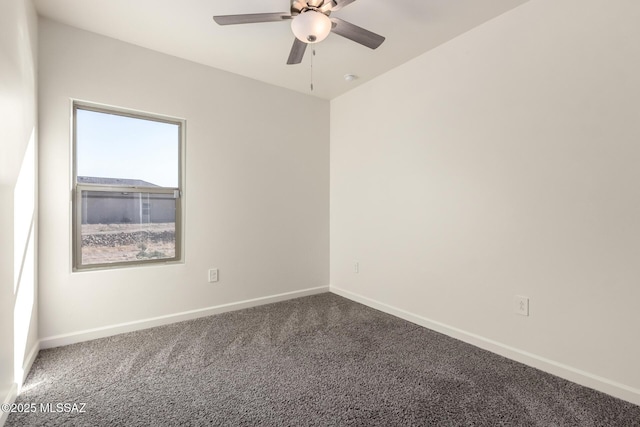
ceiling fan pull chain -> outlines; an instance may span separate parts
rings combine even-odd
[[[313,59],[316,54],[315,48],[313,49],[312,50],[311,60],[310,75],[311,73],[310,80],[311,80],[310,87],[310,88],[313,93],[314,88],[313,81]]]

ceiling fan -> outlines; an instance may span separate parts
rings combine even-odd
[[[295,38],[286,64],[300,64],[308,44],[317,43],[323,40],[332,32],[374,50],[383,43],[385,38],[377,34],[335,17],[330,17],[331,13],[339,10],[357,0],[292,0],[290,12],[278,13],[265,13],[213,16],[214,21],[220,25],[228,25],[269,22],[292,20],[291,27]]]

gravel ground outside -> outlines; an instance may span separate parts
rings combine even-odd
[[[122,262],[149,259],[173,258],[175,254],[175,223],[155,223],[153,224],[82,224],[82,256],[84,265]]]

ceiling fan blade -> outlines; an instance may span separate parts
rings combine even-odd
[[[253,23],[272,22],[287,20],[293,18],[289,13],[259,13],[255,14],[228,15],[216,16],[212,17],[216,23],[220,25],[229,25]]]
[[[289,65],[297,64],[301,63],[308,43],[305,43],[296,38],[295,37],[290,53],[287,63]]]
[[[331,9],[332,11],[336,11],[352,3],[357,0],[333,0],[330,2],[334,5]]]
[[[307,0],[308,7],[309,6],[314,7],[318,7],[322,4],[324,0]]]
[[[332,17],[330,18],[334,25],[333,24],[332,32],[372,49],[375,49],[381,45],[384,41],[385,37],[379,35],[350,23],[341,19]]]

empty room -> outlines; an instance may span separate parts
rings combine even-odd
[[[640,3],[634,0],[277,0],[215,1],[193,0],[0,0],[0,426],[310,425],[405,426],[640,426]]]

